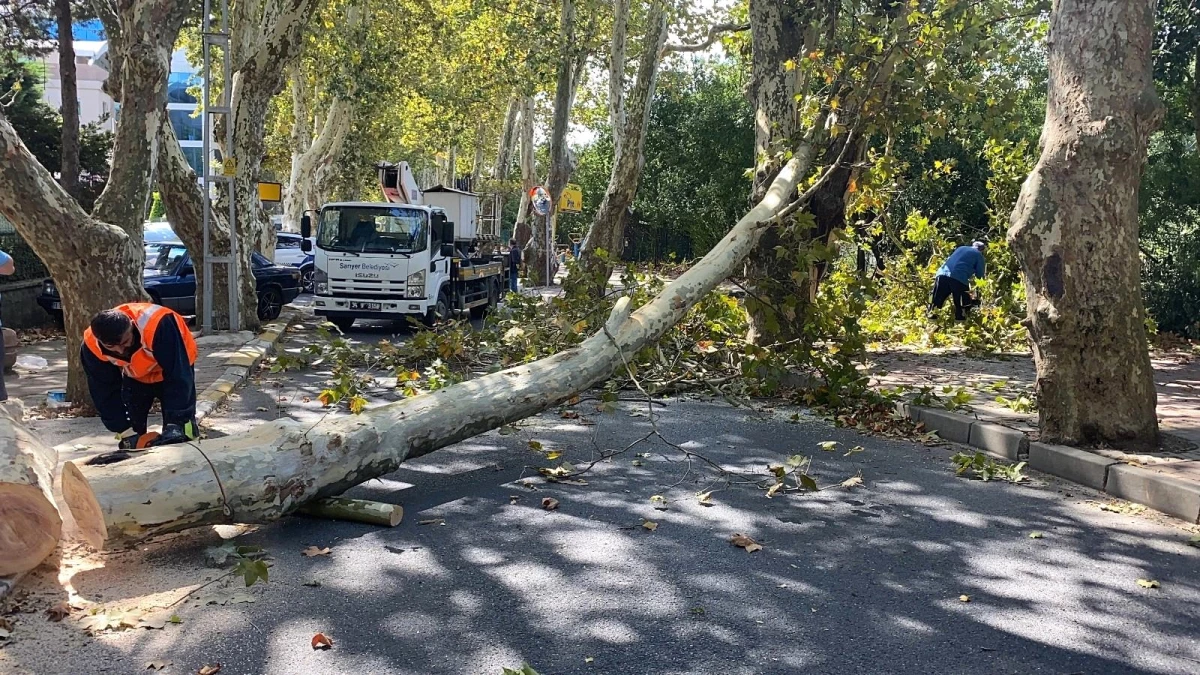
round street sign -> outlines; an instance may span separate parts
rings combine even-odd
[[[531,206],[536,214],[540,216],[544,216],[548,214],[551,204],[551,200],[547,191],[541,186],[536,186],[530,190]]]

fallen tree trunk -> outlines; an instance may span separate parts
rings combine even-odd
[[[762,234],[794,194],[798,177],[807,174],[813,158],[811,145],[804,145],[781,171],[761,202],[753,208],[712,251],[644,306],[632,313],[628,298],[619,299],[603,329],[576,347],[541,360],[501,371],[427,394],[310,426],[288,420],[261,424],[245,435],[163,447],[115,464],[91,466],[67,463],[63,473],[63,494],[82,531],[107,535],[110,544],[128,544],[155,535],[226,522],[254,523],[274,520],[315,499],[333,496],[365,481],[394,471],[403,462],[540,412],[606,379],[640,348],[660,338],[721,281],[736,271]]]
[[[34,568],[57,547],[62,531],[62,521],[53,496],[53,477],[58,459],[57,452],[34,436],[6,407],[0,407],[0,577],[22,573]]]

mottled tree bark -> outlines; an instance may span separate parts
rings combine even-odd
[[[644,161],[644,147],[663,49],[667,36],[667,16],[662,2],[653,2],[646,20],[648,29],[643,41],[643,52],[639,59],[637,78],[626,103],[623,90],[618,96],[610,92],[610,109],[615,104],[620,110],[610,110],[610,117],[622,126],[613,128],[614,148],[614,161],[608,185],[582,246],[582,272],[578,280],[587,294],[599,296],[605,292],[614,261],[622,254],[626,220],[637,193]],[[614,50],[619,41],[614,35]],[[602,256],[597,254],[601,249],[606,253]],[[623,0],[617,0],[616,5],[621,5]]]
[[[531,214],[530,203],[530,192],[536,184],[536,176],[534,137],[534,101],[532,96],[523,96],[520,107],[520,142],[519,151],[522,186],[522,193],[515,222],[514,237],[521,247],[527,246],[532,234],[529,219]]]
[[[1140,293],[1138,241],[1138,192],[1150,134],[1160,122],[1163,109],[1153,86],[1150,51],[1154,29],[1155,0],[1057,0],[1052,11],[1048,55],[1049,76],[1047,113],[1041,139],[1042,157],[1024,184],[1012,217],[1008,238],[1021,264],[1028,303],[1027,325],[1037,368],[1041,438],[1052,443],[1151,446],[1157,443],[1156,397],[1144,326],[1145,313]]]
[[[184,156],[169,120],[164,118],[160,127],[159,158],[156,175],[161,197],[175,232],[188,249],[196,277],[196,308],[198,313],[203,311],[204,265],[203,228],[203,194],[198,186],[196,174]],[[225,330],[229,328],[228,271],[224,264],[214,265],[213,280],[213,327],[217,330]],[[220,256],[229,254],[230,236],[226,210],[214,207],[210,224],[210,246],[214,255]],[[248,256],[238,256],[240,297],[253,297],[257,308],[253,271]]]
[[[55,0],[55,7],[58,35],[59,73],[62,100],[61,111],[62,118],[60,183],[68,194],[78,199],[78,182],[80,171],[80,128],[76,59],[73,42],[72,25],[71,0]]]
[[[750,94],[755,108],[755,146],[756,168],[751,199],[758,200],[782,164],[781,150],[799,134],[795,97],[798,90],[798,69],[788,69],[784,64],[800,55],[811,22],[803,7],[779,0],[751,0],[749,6],[752,48]],[[756,252],[748,260],[747,275],[758,300],[748,301],[752,340],[768,343],[793,340],[797,317],[794,310],[789,314],[785,306],[794,305],[797,299],[784,292],[778,280],[793,278],[794,266],[776,254],[776,250],[783,242],[781,230],[777,227],[770,229],[760,238]]]
[[[123,106],[115,133],[112,166],[107,184],[90,217],[32,156],[0,112],[0,211],[9,219],[47,267],[59,289],[63,304],[69,361],[67,391],[72,401],[84,403],[91,401],[78,356],[83,331],[96,313],[122,303],[148,299],[142,286],[143,222],[149,199],[159,122],[166,102],[166,80],[171,50],[190,5],[172,0],[135,0],[114,5],[98,2],[96,8],[109,36],[110,75],[104,89]]]

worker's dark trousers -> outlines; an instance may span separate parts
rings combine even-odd
[[[132,429],[139,434],[143,434],[147,432],[149,414],[155,400],[162,401],[163,383],[147,384],[124,376],[122,380],[122,396],[129,418]],[[170,423],[183,424],[188,420],[168,420],[164,418],[164,424]],[[194,409],[196,403],[194,386],[191,395],[191,407]]]
[[[951,277],[940,275],[935,279],[929,311],[931,314],[942,307],[948,297],[953,297],[954,312],[955,320],[961,321],[965,319],[964,307],[970,304],[967,285]]]

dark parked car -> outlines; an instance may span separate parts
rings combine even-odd
[[[185,247],[179,243],[166,243],[155,246],[156,255],[147,257],[144,273],[144,288],[154,301],[186,316],[196,315],[196,279],[191,261]],[[297,267],[273,264],[255,252],[251,258],[258,295],[258,316],[266,322],[279,316],[284,305],[294,300],[301,291],[301,272]],[[61,324],[63,319],[60,296],[52,279],[46,279],[37,302]]]

